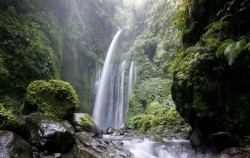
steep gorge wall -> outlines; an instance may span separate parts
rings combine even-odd
[[[77,92],[81,103],[81,111],[90,112],[93,101],[92,94],[95,71],[95,67],[97,63],[102,63],[104,57],[112,37],[117,28],[113,25],[112,18],[114,11],[114,1],[109,1],[71,0],[4,0],[0,2],[0,14],[1,18],[0,23],[0,87],[1,85],[0,96],[1,102],[9,105],[17,106],[25,93],[27,85],[33,80],[44,79],[60,78],[71,83]]]
[[[249,0],[229,0],[231,1],[203,0],[201,1],[193,0],[186,3],[182,7],[186,9],[180,10],[180,17],[179,26],[183,34],[183,43],[182,48],[178,53],[171,67],[174,78],[174,82],[172,88],[172,94],[178,111],[194,129],[198,129],[206,136],[219,131],[228,131],[242,138],[250,133],[249,114],[250,104],[249,85],[250,66],[249,45],[249,36],[250,30],[248,26],[250,19],[247,15],[250,14]]]

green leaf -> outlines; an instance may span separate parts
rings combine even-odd
[[[216,57],[219,58],[224,57],[224,53],[226,48],[231,44],[235,42],[234,41],[230,39],[231,40],[228,40],[224,41],[221,45],[217,50],[216,53]]]
[[[225,55],[229,65],[230,67],[235,61],[235,60],[239,55],[243,50],[244,52],[244,47],[246,43],[247,42],[243,39],[244,40],[241,40],[235,43],[233,43],[227,46],[224,52],[224,56]]]

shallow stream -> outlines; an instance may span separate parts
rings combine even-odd
[[[193,149],[189,141],[184,139],[164,139],[164,142],[161,143],[152,141],[147,138],[141,138],[141,139],[130,137],[118,136],[106,135],[105,134],[104,139],[112,140],[116,145],[123,146],[127,149],[132,153],[134,154],[134,158],[213,158],[217,156],[213,153],[208,151],[204,151],[198,150]]]

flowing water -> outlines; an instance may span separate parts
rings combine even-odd
[[[112,41],[107,54],[102,71],[100,66],[96,66],[96,75],[94,88],[95,98],[95,103],[93,113],[93,118],[99,127],[106,129],[110,127],[117,129],[123,128],[126,114],[128,107],[128,102],[136,77],[136,68],[134,60],[131,62],[130,66],[126,66],[129,68],[127,87],[125,85],[125,79],[126,65],[127,65],[125,61],[118,62],[114,60],[115,56],[117,43],[121,33],[120,29],[116,34]],[[197,151],[192,148],[188,140],[180,139],[179,140],[173,139],[169,140],[165,138],[163,143],[155,142],[151,141],[148,139],[140,139],[133,137],[115,136],[105,135],[104,139],[112,140],[118,145],[122,146],[130,151],[134,156],[134,158],[213,158],[214,154],[210,152]],[[123,88],[126,87],[127,89]]]
[[[93,92],[95,92],[93,94],[95,99],[96,99],[96,95],[97,93],[100,80],[101,76],[101,66],[100,65],[96,65],[95,80]]]
[[[104,65],[102,71],[100,66],[97,66],[96,75],[95,89],[96,93],[96,99],[94,108],[93,117],[96,122],[101,128],[105,129],[109,127],[112,127],[116,129],[122,128],[124,125],[125,116],[128,108],[128,101],[135,81],[136,75],[136,68],[135,63],[133,60],[128,67],[128,77],[127,88],[125,85],[125,79],[126,65],[127,65],[125,61],[118,62],[114,60],[114,53],[116,52],[116,48],[117,42],[121,33],[121,30],[117,32],[117,33],[112,41],[106,57]],[[131,152],[134,156],[134,158],[212,158],[216,156],[211,152],[207,152],[198,151],[192,148],[189,141],[184,139],[164,139],[164,143],[155,142],[145,138],[139,139],[134,137],[114,136],[109,135],[105,135],[104,139],[112,140],[116,144],[125,148]],[[126,87],[127,89],[123,88]]]
[[[182,139],[164,139],[164,142],[162,143],[150,141],[150,140],[146,138],[140,139],[127,137],[119,136],[115,136],[105,135],[104,138],[105,139],[111,140],[115,142],[118,146],[122,146],[129,150],[134,156],[134,158],[213,158],[217,156],[212,152],[208,151],[206,151],[196,150],[192,148],[190,143],[188,140]]]
[[[130,66],[129,75],[128,90],[128,96],[130,96],[132,90],[135,80],[136,76],[135,69],[135,65],[134,61],[132,61]]]
[[[105,60],[100,79],[95,83],[98,85],[94,108],[93,113],[93,118],[98,126],[104,129],[111,127],[118,129],[123,127],[124,125],[125,112],[124,107],[124,76],[126,63],[125,61],[118,63],[114,61],[116,50],[118,40],[121,33],[120,29],[116,34],[111,43]],[[98,72],[97,75],[98,77]]]
[[[115,116],[115,121],[114,119],[115,125],[115,129],[120,128],[124,126],[125,113],[124,110],[124,78],[126,62],[124,61],[120,64],[119,68],[119,72],[120,76],[119,75],[117,86],[116,84],[117,88],[116,86],[118,96],[116,98],[116,102],[115,104],[117,105],[116,108],[113,109],[117,110],[114,112]]]

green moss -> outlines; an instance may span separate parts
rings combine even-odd
[[[80,118],[81,120],[81,128],[86,131],[89,132],[93,131],[97,129],[97,126],[92,118],[89,114],[85,113],[84,115],[85,116]]]
[[[25,97],[25,103],[23,106],[22,111],[25,115],[26,114],[33,112],[38,112],[50,114],[57,116],[58,118],[65,119],[71,119],[73,115],[75,108],[79,106],[78,98],[76,93],[75,91],[69,83],[59,80],[51,80],[47,81],[39,80],[38,81],[34,81],[29,85],[27,89],[27,93]]]
[[[245,17],[249,12],[249,6],[244,5],[250,1],[238,1],[232,0],[219,2],[215,1],[203,0],[202,4],[198,4],[199,0],[195,0],[190,3],[190,10],[186,9],[190,14],[184,18],[186,28],[182,29],[183,34],[187,29],[192,29],[192,23],[199,23],[199,29],[193,30],[197,32],[201,31],[201,34],[197,33],[199,39],[195,42],[192,41],[193,36],[191,33],[186,35],[181,48],[171,66],[170,70],[174,79],[172,89],[172,93],[178,112],[194,127],[198,127],[202,131],[204,135],[208,135],[212,133],[225,130],[242,135],[249,133],[249,123],[245,120],[249,120],[248,110],[249,108],[248,90],[249,84],[248,79],[249,75],[249,40],[248,36],[249,30],[245,25],[249,23],[250,19]],[[206,16],[199,12],[200,9],[205,9]],[[215,8],[213,4],[218,4]],[[204,8],[205,3],[208,5]]]
[[[4,108],[2,104],[0,102],[0,109],[1,111],[5,109]]]

